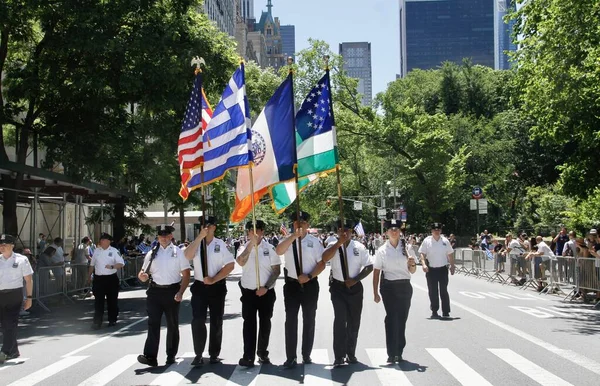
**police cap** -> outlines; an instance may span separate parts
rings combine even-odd
[[[165,236],[171,234],[172,234],[175,229],[175,228],[169,225],[160,225],[156,227],[156,229],[157,235],[161,236]]]
[[[199,219],[200,223],[205,225],[206,226],[211,225],[215,225],[215,227],[218,223],[218,222],[215,216],[212,216],[208,215],[210,216],[199,217]]]
[[[403,228],[403,224],[400,220],[394,219],[389,219],[384,222],[384,227],[387,229],[396,228],[401,229]]]
[[[100,236],[100,240],[107,239],[105,240],[113,241],[113,237],[110,234],[106,233],[102,233]]]
[[[266,224],[261,220],[256,220],[256,229],[259,230],[265,230]],[[247,222],[245,228],[248,230],[253,230],[254,228],[252,221],[248,221],[250,222]]]
[[[0,244],[13,244],[14,246],[15,240],[14,236],[8,234],[2,234],[0,237]]]
[[[431,225],[430,229],[433,230],[441,230],[443,226],[443,224],[439,222],[433,222]]]
[[[355,222],[349,219],[345,219],[344,224],[344,228],[347,229],[353,230],[355,224],[353,223]],[[336,223],[337,230],[338,228],[339,230],[342,226],[341,220],[337,220]]]
[[[310,220],[310,214],[304,211],[299,211],[298,213],[294,213],[290,215],[290,219],[291,221],[295,221],[299,218],[302,221],[309,222]]]

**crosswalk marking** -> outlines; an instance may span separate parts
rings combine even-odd
[[[313,364],[304,365],[304,384],[309,385],[321,386],[332,385],[331,364],[332,363],[327,349],[313,349],[311,355]]]
[[[39,370],[21,379],[10,384],[9,386],[31,386],[36,384],[50,377],[67,368],[72,366],[85,359],[89,356],[71,356],[62,359],[57,362]]]
[[[14,358],[16,359],[7,360],[1,368],[0,366],[0,371],[6,370],[7,369],[11,367],[11,366],[23,364],[26,361],[30,359],[28,358]]]
[[[382,386],[398,386],[396,385],[408,386],[412,385],[402,370],[396,365],[387,365],[387,349],[366,349],[366,351],[372,366],[376,368],[375,372]]]
[[[492,353],[536,382],[544,386],[573,386],[572,384],[562,379],[516,353],[509,349],[487,349]]]
[[[464,386],[492,386],[489,382],[464,362],[448,349],[444,348],[428,348],[426,349],[432,357],[438,362],[458,381]]]
[[[137,354],[131,354],[123,357],[117,360],[117,361],[106,367],[83,382],[78,385],[80,386],[101,386],[105,385],[114,379],[130,367],[137,362]]]
[[[182,355],[177,357],[176,363],[171,365],[160,375],[153,381],[149,384],[152,385],[168,386],[172,385],[175,386],[185,379],[185,375],[190,372],[192,368],[189,363],[185,363],[184,359],[189,358],[194,358],[195,354],[191,352],[187,352]]]
[[[237,365],[234,370],[227,383],[226,386],[256,386],[256,381],[261,369],[261,365],[256,366],[248,368]]]

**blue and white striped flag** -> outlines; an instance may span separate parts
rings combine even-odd
[[[251,130],[250,109],[246,95],[244,66],[243,62],[233,75],[224,91],[220,101],[213,112],[213,116],[208,125],[203,136],[204,166],[204,174],[195,174],[188,183],[188,187],[205,186],[222,179],[226,172],[231,169],[246,166],[252,161],[251,144]]]
[[[363,237],[361,236],[365,236],[365,232],[361,222],[359,220],[359,223],[354,227],[354,231],[356,232],[358,236]]]

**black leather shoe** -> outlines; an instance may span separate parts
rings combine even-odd
[[[313,362],[311,358],[309,357],[311,356],[304,356],[303,359],[303,364],[312,364]]]
[[[149,358],[143,355],[138,355],[137,359],[139,363],[152,367],[154,367],[158,366],[158,363],[156,358]]]
[[[212,364],[216,364],[221,363],[222,359],[215,356],[211,356],[209,360],[209,363]]]
[[[258,362],[262,364],[271,364],[270,358],[269,357],[265,355],[266,356],[259,356]]]
[[[191,361],[191,366],[200,366],[204,364],[203,359],[202,357],[196,356],[192,362]]]
[[[357,360],[356,356],[349,356],[346,358],[346,362],[350,364],[354,364],[358,363],[358,358]]]
[[[438,313],[436,312],[432,312],[431,317],[431,319],[439,319],[440,317]]]
[[[20,353],[18,351],[7,355],[6,356],[6,360],[16,359],[16,358],[20,357]]]
[[[92,324],[91,329],[94,330],[99,330],[101,328],[101,324]]]
[[[254,361],[243,357],[239,360],[238,364],[243,367],[253,367],[255,366]]]
[[[336,368],[338,368],[344,365],[345,363],[344,359],[336,359],[333,363],[333,367]]]
[[[297,362],[295,358],[291,359],[289,359],[284,362],[283,367],[287,369],[291,369],[295,367],[297,364]]]
[[[395,361],[395,357],[391,357],[391,356],[387,358],[386,362],[389,364],[393,364]]]
[[[442,317],[445,318],[449,318],[450,317],[449,313],[443,313]]]
[[[115,321],[113,322],[109,322],[108,325],[110,327],[116,326],[117,322]]]
[[[175,363],[176,361],[174,356],[168,356],[166,360],[166,365],[170,365]]]
[[[394,359],[395,362],[398,363],[402,362],[403,360],[402,356],[395,356]]]

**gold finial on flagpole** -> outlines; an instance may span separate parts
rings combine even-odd
[[[325,65],[325,69],[328,70],[329,70],[329,66],[330,56],[328,55],[324,55],[323,60],[324,58]]]
[[[201,57],[195,56],[197,57],[192,58],[191,62],[191,66],[195,66],[195,74],[202,72],[201,65],[206,65],[206,64],[205,60]]]
[[[293,73],[293,67],[294,61],[292,57],[290,56],[288,56],[287,59],[287,64],[289,67],[289,73]]]

